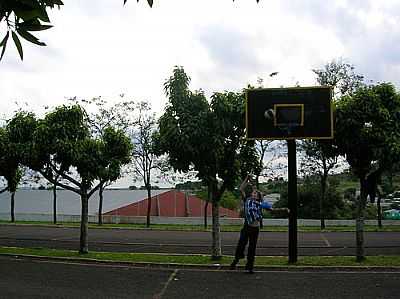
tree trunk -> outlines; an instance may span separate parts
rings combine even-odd
[[[207,201],[205,202],[204,211],[204,228],[207,229],[208,223],[207,224],[208,217],[207,213],[209,201]]]
[[[214,260],[218,260],[222,258],[221,240],[220,235],[219,211],[219,202],[213,195],[212,204],[212,255],[212,259]]]
[[[394,174],[393,167],[391,167],[388,172],[388,175],[387,176],[389,184],[390,192],[393,192],[394,191],[393,182],[393,178]]]
[[[11,222],[13,222],[14,224],[15,220],[15,192],[12,192],[11,195]]]
[[[151,188],[150,186],[146,186],[148,198],[147,214],[146,225],[148,227],[150,227],[150,221],[151,205],[151,200],[152,202],[151,195]]]
[[[79,253],[83,254],[88,253],[88,199],[87,190],[81,190],[81,216],[80,237],[80,246]]]
[[[208,196],[207,200],[205,204],[204,211],[204,228],[207,229],[208,223],[207,224],[208,220],[208,205],[212,198],[212,195],[210,187],[208,185],[207,189],[207,193],[208,191],[207,196]]]
[[[185,201],[184,205],[185,211],[185,217],[188,217],[189,216],[188,205],[188,193],[189,192],[185,191],[184,196]]]
[[[321,178],[321,188],[320,207],[320,226],[321,230],[325,229],[325,220],[324,205],[326,194],[327,175],[324,174]]]
[[[357,262],[361,262],[365,259],[364,240],[364,215],[367,197],[367,182],[363,175],[361,179],[360,177],[360,197],[358,201],[357,202],[357,207],[356,230],[356,258]]]
[[[159,199],[159,195],[157,195],[156,198],[156,203],[155,201],[156,205],[156,212],[157,216],[160,216],[160,208]]]
[[[381,197],[379,193],[377,195],[377,208],[378,212],[377,210],[378,222],[378,227],[381,228],[382,228],[382,214],[381,201]]]
[[[56,224],[57,222],[57,194],[56,187],[57,187],[54,183],[53,188],[53,223]]]
[[[98,225],[102,225],[103,224],[102,219],[102,214],[103,202],[103,198],[104,184],[102,183],[100,184],[99,193],[99,200],[98,217]]]

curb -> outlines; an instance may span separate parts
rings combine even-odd
[[[119,230],[127,230],[161,231],[187,232],[211,232],[211,228],[209,229],[197,229],[165,229],[150,227],[136,227],[132,228],[126,227],[107,227],[97,226],[95,227],[89,227],[90,229]],[[24,226],[33,227],[56,228],[75,228],[79,229],[79,225],[75,226],[71,225],[55,224],[36,224],[26,223],[28,224],[20,223],[0,223],[0,226]],[[310,231],[298,229],[298,232],[303,233],[355,233],[355,230],[331,230],[327,229],[323,231],[315,230],[317,231]],[[260,232],[275,233],[287,233],[289,230],[265,230],[261,229]],[[377,232],[382,233],[387,233],[400,232],[400,230],[386,231],[380,231],[373,230],[371,231],[363,231],[368,233],[372,232],[373,233]],[[240,232],[240,225],[238,230],[221,230],[221,232],[226,233],[235,233]]]
[[[150,227],[149,228],[145,227],[109,227],[105,226],[105,227],[100,226],[92,227],[89,226],[89,229],[93,229],[114,230],[125,230],[132,231],[136,230],[140,231],[144,230],[145,231],[165,231],[188,232],[211,232],[211,229],[205,229],[207,230],[201,229],[197,230],[183,229],[166,229]],[[0,223],[0,226],[23,226],[32,227],[55,228],[65,228],[80,229],[79,225],[73,226],[75,225],[52,224],[36,224],[26,223],[28,224],[20,223]],[[240,232],[240,230],[236,230],[238,231],[221,231],[224,232]],[[287,232],[285,231],[278,231],[281,232]],[[91,223],[88,224],[91,225]],[[268,232],[270,231],[265,231]]]
[[[235,270],[232,270],[229,265],[211,264],[189,264],[167,263],[139,262],[115,261],[100,260],[87,258],[79,258],[57,257],[42,256],[18,254],[0,253],[0,257],[8,257],[16,259],[39,261],[49,261],[63,263],[101,265],[141,268],[156,269],[173,269],[196,270],[226,271],[233,272],[244,271],[244,266],[237,266]],[[303,272],[307,271],[318,272],[326,271],[333,272],[400,272],[400,266],[295,266],[256,266],[255,267],[256,272],[272,271],[287,272]]]

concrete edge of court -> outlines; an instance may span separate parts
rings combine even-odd
[[[151,224],[172,225],[204,225],[204,217],[175,217],[151,216]],[[146,216],[118,216],[103,216],[103,224],[146,224]],[[32,214],[16,213],[15,217],[17,221],[24,221],[53,222],[53,215],[49,214]],[[332,226],[355,226],[355,219],[345,220],[326,219],[325,223],[327,227]],[[288,219],[281,219],[265,218],[263,221],[265,226],[288,226]],[[59,223],[68,222],[74,222],[78,223],[82,220],[80,215],[66,215],[60,214],[57,216]],[[236,218],[220,217],[220,225],[243,225],[243,218]],[[320,219],[297,219],[297,226],[320,226]],[[400,220],[390,220],[384,219],[382,222],[383,226],[396,226],[400,225]],[[377,226],[379,222],[375,219],[371,220],[366,219],[364,222],[365,225]],[[9,213],[0,213],[0,221],[10,221],[10,217]],[[89,215],[89,223],[96,224],[98,219],[96,215]],[[213,217],[208,217],[208,223],[211,223]]]
[[[77,264],[97,265],[127,267],[141,268],[158,269],[174,269],[197,270],[220,271],[244,271],[244,266],[238,265],[235,270],[230,269],[230,265],[221,265],[217,262],[208,264],[193,264],[171,263],[141,262],[115,261],[111,261],[88,258],[55,257],[22,254],[4,253],[0,253],[0,257],[5,257],[17,259],[25,259],[30,260]],[[308,266],[286,265],[267,266],[261,265],[255,265],[255,271],[292,271],[297,272],[312,271],[353,272],[400,272],[400,266],[329,266]]]

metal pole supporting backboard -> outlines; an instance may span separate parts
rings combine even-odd
[[[296,140],[287,140],[288,154],[288,207],[290,211],[289,216],[289,226],[288,224],[289,232],[289,263],[293,263],[297,262],[297,178],[296,145]]]

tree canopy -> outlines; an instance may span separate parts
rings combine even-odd
[[[17,154],[11,143],[10,145],[9,131],[5,128],[0,128],[0,176],[6,180],[7,184],[6,188],[0,191],[8,191],[12,193],[15,192],[22,177],[21,164],[20,158]]]
[[[81,233],[80,252],[84,253],[88,251],[87,231],[88,227],[88,200],[93,193],[98,190],[102,182],[116,180],[120,175],[121,167],[130,161],[130,155],[132,147],[129,139],[123,132],[109,127],[104,130],[101,136],[93,137],[84,111],[79,105],[72,106],[61,106],[50,112],[42,119],[36,119],[33,114],[21,112],[16,114],[9,122],[7,126],[10,133],[10,141],[15,147],[15,151],[20,158],[23,164],[38,172],[49,181],[55,184],[80,195],[82,207]],[[55,178],[59,176],[68,183],[61,182]]]
[[[178,171],[188,171],[193,167],[198,172],[197,176],[203,181],[217,185],[217,180],[222,179],[221,189],[231,188],[237,183],[240,167],[246,165],[251,168],[257,166],[256,156],[253,150],[254,143],[245,142],[244,103],[244,97],[243,93],[226,92],[213,94],[209,104],[202,91],[191,92],[188,87],[190,80],[182,68],[177,67],[169,80],[165,83],[165,88],[169,101],[165,110],[159,121],[160,134],[159,147],[168,154],[171,165]],[[249,159],[240,162],[239,155],[242,151],[242,157]]]
[[[368,191],[369,177],[377,171],[382,171],[388,166],[387,159],[392,156],[397,157],[400,153],[400,124],[399,120],[400,102],[400,97],[392,84],[386,83],[362,87],[352,94],[340,98],[337,103],[336,136],[336,144],[340,153],[344,155],[354,174],[359,178],[360,184],[360,196],[357,202],[357,225],[356,229],[357,251],[357,260],[362,261],[364,257],[363,232],[363,223]]]
[[[159,136],[158,145],[161,152],[168,154],[170,164],[176,170],[185,172],[193,169],[197,171],[197,175],[208,187],[208,193],[211,197],[211,201],[213,205],[213,257],[221,256],[218,215],[219,202],[225,190],[233,189],[238,180],[240,167],[245,165],[244,161],[240,161],[240,157],[252,159],[256,157],[249,150],[245,151],[243,148],[255,145],[245,141],[244,93],[225,92],[212,94],[210,104],[201,90],[193,92],[189,90],[190,79],[182,67],[176,67],[172,75],[165,84],[165,90],[168,97],[168,103],[164,112],[159,121]],[[246,165],[257,165],[257,162],[246,161]],[[242,151],[243,155],[239,156]]]
[[[360,87],[364,85],[364,76],[360,75],[355,72],[355,66],[351,64],[346,62],[341,58],[340,58],[327,63],[320,69],[315,69],[311,70],[316,74],[318,84],[325,86],[331,86],[334,88],[333,92],[334,100],[342,96],[350,94],[357,90]]]
[[[373,166],[374,162],[382,163],[386,158],[386,154],[390,152],[393,156],[400,154],[400,136],[398,114],[400,110],[400,98],[392,84],[386,83],[381,83],[383,84],[368,86],[361,88],[351,96],[342,97],[338,102],[337,107],[337,124],[336,129],[337,135],[336,142],[340,151],[345,157],[357,176],[362,178],[366,176]]]

